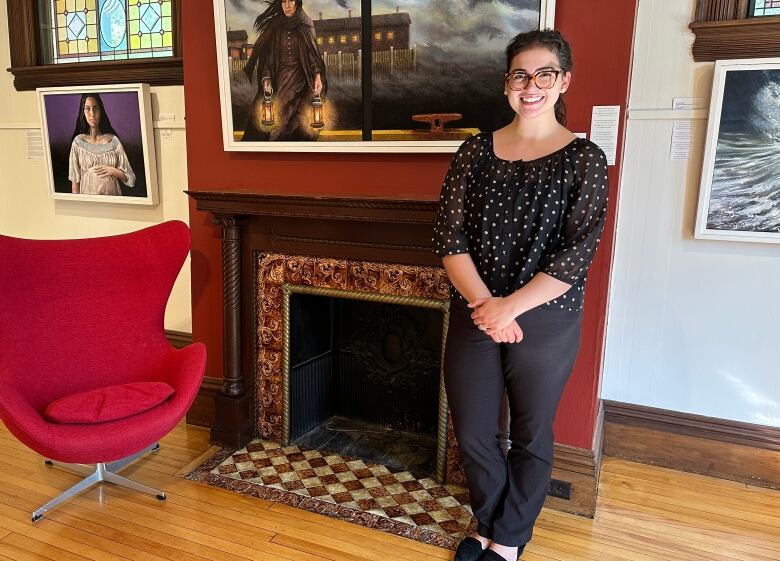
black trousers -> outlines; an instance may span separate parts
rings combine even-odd
[[[506,546],[522,546],[530,540],[534,524],[543,506],[552,471],[554,417],[564,387],[570,375],[579,345],[581,313],[541,306],[519,316],[517,320],[524,333],[524,339],[518,344],[498,344],[475,326],[470,316],[472,311],[461,298],[452,298],[449,328],[445,350],[445,385],[456,437],[460,445],[461,459],[468,481],[472,509],[478,521],[478,534]],[[511,446],[507,456],[501,451],[499,419],[505,394],[509,398]]]

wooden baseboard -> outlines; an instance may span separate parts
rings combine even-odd
[[[188,424],[205,427],[211,427],[214,419],[214,396],[222,389],[222,380],[217,378],[208,377],[204,377],[201,387],[193,403],[187,413],[186,420]],[[193,342],[192,333],[170,330],[165,330],[165,334],[170,344],[178,349],[187,346]]]
[[[188,332],[184,332],[171,330],[165,330],[165,334],[170,344],[176,348],[182,348],[192,343],[193,341],[192,334]]]
[[[211,428],[214,422],[215,396],[222,390],[222,378],[204,377],[201,387],[192,405],[187,413],[186,420],[188,424]]]
[[[604,427],[603,454],[631,460],[770,488],[780,488],[780,429],[624,403],[604,401]]]
[[[570,487],[570,495],[568,499],[555,497],[548,494],[545,503],[545,507],[589,517],[594,517],[597,494],[598,476],[600,469],[600,456],[592,450],[578,448],[556,443],[554,449],[553,471],[552,475],[553,483],[560,481],[567,483]]]

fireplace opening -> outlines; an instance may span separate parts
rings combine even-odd
[[[289,418],[289,441],[302,447],[332,452],[382,464],[393,470],[408,471],[417,476],[431,476],[442,471],[443,445],[440,419],[446,418],[446,401],[440,388],[441,362],[444,316],[440,307],[430,307],[315,294],[293,292],[289,296],[288,350]]]

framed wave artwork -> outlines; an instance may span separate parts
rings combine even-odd
[[[780,243],[780,58],[716,61],[694,237],[701,239],[772,243]]]

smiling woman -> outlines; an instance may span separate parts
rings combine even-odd
[[[455,433],[459,443],[473,511],[478,521],[477,532],[462,540],[454,561],[514,561],[530,539],[550,482],[553,452],[553,423],[558,404],[577,355],[586,275],[605,223],[607,204],[607,164],[605,154],[592,142],[578,138],[565,127],[565,106],[561,97],[571,84],[572,59],[569,44],[557,31],[545,30],[518,34],[506,48],[507,65],[503,92],[514,115],[512,122],[493,133],[480,133],[465,141],[453,159],[442,189],[434,244],[453,286],[450,326],[445,350],[444,377]],[[505,458],[498,437],[501,406],[506,393],[509,397],[511,446]]]

